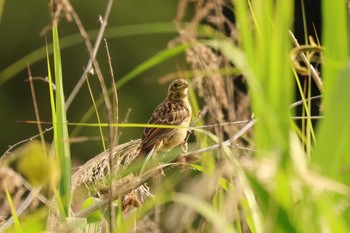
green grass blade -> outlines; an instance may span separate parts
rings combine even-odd
[[[322,70],[323,72],[324,85],[326,89],[324,95],[324,101],[325,107],[327,107],[329,98],[334,92],[334,86],[337,78],[344,68],[347,60],[349,57],[349,51],[348,42],[350,38],[348,29],[350,25],[347,19],[348,10],[346,4],[343,0],[337,0],[331,1],[323,0],[322,3],[322,16],[323,14],[322,23],[322,32],[324,52],[324,66]]]
[[[14,206],[10,193],[8,192],[6,184],[4,182],[3,186],[4,185],[6,195],[9,205],[11,209],[12,216],[14,221],[16,232],[21,233],[23,232],[22,228],[17,215],[15,206]]]
[[[345,164],[350,164],[350,158],[349,156],[350,152],[350,109],[349,105],[350,93],[350,62],[348,62],[347,66],[340,76],[334,76],[335,80],[333,86],[333,95],[329,96],[328,105],[325,111],[325,118],[321,121],[321,125],[319,127],[317,144],[315,156],[313,158],[323,169],[326,174],[350,185],[350,172],[341,172],[341,170]]]
[[[55,127],[55,122],[57,122],[56,116],[55,101],[54,93],[55,93],[53,89],[54,83],[52,76],[51,68],[50,64],[49,53],[49,49],[50,48],[46,47],[47,64],[48,74],[49,85],[50,101],[51,110],[52,118],[52,122]]]
[[[166,49],[158,53],[154,56],[142,63],[136,67],[130,72],[124,76],[116,83],[117,87],[118,88],[119,88],[125,84],[133,78],[145,71],[175,56],[184,52],[189,46],[190,45],[185,45],[181,44],[172,48]]]
[[[250,61],[253,59],[254,51],[253,52],[254,46],[253,48],[254,43],[253,39],[253,29],[251,23],[252,22],[249,22],[250,17],[248,9],[248,2],[245,0],[238,0],[234,2],[235,4],[235,12],[237,16],[237,23],[238,31],[239,29],[241,35],[241,39],[240,43],[245,52],[248,58],[246,58]]]
[[[342,181],[349,185],[350,174],[347,172],[341,174],[340,170],[344,165],[349,163],[350,143],[349,145],[350,137],[349,133],[350,131],[350,110],[348,102],[350,95],[350,76],[349,53],[348,43],[349,37],[347,28],[350,26],[347,17],[346,4],[340,0],[334,1],[322,1],[323,23],[324,59],[323,75],[325,87],[324,94],[324,110],[325,119],[321,121],[318,133],[316,152],[314,159],[323,169],[324,172],[332,177]]]
[[[68,217],[69,213],[71,193],[71,164],[70,151],[68,139],[69,139],[66,116],[65,105],[64,93],[63,88],[63,81],[60,52],[59,39],[57,25],[54,25],[52,29],[53,41],[54,67],[56,90],[56,122],[54,122],[54,140],[56,156],[58,156],[59,161],[60,165],[61,174],[60,183],[60,196],[62,201],[63,207],[64,215]]]

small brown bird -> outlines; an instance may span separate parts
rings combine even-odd
[[[147,124],[171,125],[178,126],[189,127],[192,111],[191,107],[189,103],[187,94],[188,90],[188,82],[184,79],[176,79],[169,85],[168,92],[166,99],[156,108]],[[155,153],[159,151],[165,152],[169,151],[174,147],[184,142],[188,129],[184,128],[150,128],[146,127],[142,135],[139,155],[140,157]]]

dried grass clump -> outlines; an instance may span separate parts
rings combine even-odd
[[[201,41],[202,37],[199,28],[199,23],[206,23],[227,35],[226,39],[231,39],[234,44],[237,37],[235,28],[231,20],[224,14],[224,10],[232,14],[232,2],[223,0],[215,1],[195,1],[194,4],[195,11],[190,23],[183,27],[180,21],[185,17],[186,7],[190,7],[190,1],[183,0],[179,2],[178,11],[176,18],[176,23],[179,33],[179,38],[173,41],[180,43],[192,44],[191,48],[187,49],[185,54],[187,63],[191,66],[194,74],[193,84],[197,88],[199,96],[203,99],[205,106],[209,108],[206,124],[211,125],[250,119],[250,107],[249,98],[245,90],[245,82],[243,77],[238,74],[234,75],[226,74],[222,71],[234,68],[232,65],[220,52],[214,50]],[[215,127],[215,134],[224,141],[224,135],[231,137],[237,132],[238,128],[233,125],[225,124],[224,127]],[[240,85],[236,87],[236,80]]]
[[[74,217],[86,217],[94,211],[98,209],[104,209],[109,200],[114,201],[121,197],[122,211],[125,215],[136,208],[140,207],[146,198],[151,196],[148,186],[144,183],[157,171],[151,171],[145,174],[139,176],[135,176],[131,173],[123,178],[121,175],[131,164],[135,159],[139,153],[140,139],[117,145],[114,149],[113,147],[112,162],[112,172],[109,172],[109,164],[111,154],[109,150],[103,152],[89,160],[76,171],[72,177],[72,190],[74,198],[79,201],[84,200],[88,197],[92,197],[97,201],[96,204],[87,210],[81,211],[73,214]],[[60,226],[57,207],[52,199],[51,204],[51,211],[48,222],[48,229],[55,229]],[[73,203],[74,209],[81,209],[81,203]],[[109,193],[110,187],[111,186],[113,196]],[[80,190],[84,188],[87,192]],[[116,201],[114,205],[118,205]]]
[[[109,171],[109,160],[110,152],[107,150],[91,159],[78,169],[79,170],[72,175],[72,190],[73,192],[83,185],[83,186],[87,187],[90,196],[96,197],[101,200],[109,198],[116,198],[110,197],[109,186],[112,185],[112,192],[115,197],[121,197],[122,201],[123,211],[126,212],[133,207],[139,207],[143,202],[146,197],[151,195],[149,192],[149,188],[141,182],[142,177],[134,177],[131,173],[125,177],[120,176],[123,171],[128,168],[138,155],[140,143],[140,138],[117,146],[113,149],[112,160],[113,167],[111,173]],[[114,177],[109,177],[109,173]],[[110,178],[112,179],[112,183],[110,184]]]

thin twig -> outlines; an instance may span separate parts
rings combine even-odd
[[[94,67],[96,72],[96,74],[100,83],[102,94],[107,112],[108,116],[108,119],[111,119],[111,109],[112,109],[110,101],[108,97],[108,93],[106,85],[98,62],[95,58],[93,49],[87,33],[81,22],[79,17],[76,13],[72,7],[72,15],[74,19],[77,24],[81,34],[83,37],[88,51]],[[111,4],[114,0],[110,0],[107,5],[106,12],[108,12],[108,16],[110,11],[109,5],[111,8]],[[101,21],[101,27],[106,27],[107,23],[108,22],[103,19]]]
[[[193,127],[198,121],[199,120],[203,118],[203,116],[205,116],[208,111],[208,107],[206,105],[199,113],[196,117],[192,122],[190,126]]]
[[[118,103],[118,98],[117,91],[114,78],[114,74],[112,64],[111,57],[109,51],[108,44],[106,39],[104,39],[107,55],[110,72],[112,88],[113,92],[113,97],[112,114],[113,116],[111,120],[116,123],[118,123],[119,114],[118,111],[119,106]],[[119,140],[115,137],[117,137],[118,128],[116,127],[111,127],[110,130],[110,148],[109,165],[109,169],[110,177],[112,177],[113,159],[113,151],[115,144]],[[112,199],[108,204],[110,214],[109,226],[111,233],[113,230],[113,226],[114,212]],[[110,178],[109,185],[109,192],[111,196],[113,196],[112,181]]]
[[[54,128],[52,127],[48,128],[47,128],[42,131],[42,132],[35,135],[31,137],[18,142],[14,144],[9,146],[9,147],[3,154],[0,159],[0,164],[1,164],[5,163],[3,161],[6,157],[7,154],[10,154],[10,151],[14,149],[16,147],[20,145],[29,141],[31,141],[36,138],[39,137],[40,137],[40,135],[48,132]]]
[[[75,12],[73,12],[73,16],[81,32],[81,33],[85,40],[90,56],[90,58],[85,68],[84,72],[75,86],[67,99],[66,104],[66,109],[68,109],[79,91],[84,83],[85,79],[85,77],[88,73],[92,72],[92,65],[96,66],[95,65],[94,61],[96,60],[96,55],[99,49],[107,24],[111,9],[113,4],[113,0],[109,0],[107,4],[103,18],[99,21],[101,21],[101,25],[98,33],[93,49],[91,45],[91,44],[83,27],[81,23],[79,18]]]
[[[122,123],[127,123],[130,115],[132,111],[132,108],[128,108],[127,112]]]
[[[112,108],[114,109],[113,114],[113,122],[118,123],[119,121],[119,106],[118,95],[115,80],[113,68],[110,54],[107,41],[108,40],[104,39],[106,51],[107,53],[108,62],[110,71],[111,79],[112,90],[113,96],[113,103]],[[117,135],[118,129],[119,128],[115,127],[115,135]]]
[[[121,124],[127,123],[128,121],[128,119],[131,113],[132,109],[130,108],[129,107],[123,121],[122,120]],[[120,138],[121,137],[123,133],[122,130],[118,130],[118,138]]]
[[[193,127],[196,123],[199,120],[207,113],[208,109],[208,108],[206,105],[198,114],[195,119],[191,122],[190,127],[190,128],[187,132],[187,134],[184,140],[184,144],[186,144],[189,138],[193,131],[191,128],[193,128]]]
[[[297,120],[302,119],[322,119],[325,117],[323,116],[295,116],[291,118]]]
[[[44,134],[42,134],[43,130],[41,124],[38,122],[42,121],[40,119],[40,115],[38,106],[37,101],[35,90],[30,67],[29,66],[27,67],[28,71],[28,76],[31,92],[33,103],[35,115],[36,119],[38,123],[37,124],[38,130],[40,134],[40,137],[43,151],[45,156],[47,156]]]
[[[305,101],[310,101],[316,99],[321,99],[322,97],[322,95],[316,95],[318,96],[313,96],[309,98],[306,98]],[[302,104],[303,102],[303,100],[299,100],[301,101],[298,101],[290,105],[290,108],[293,108],[297,106]]]
[[[43,82],[48,84],[50,83],[48,79],[48,77],[32,77],[31,80],[34,81],[38,81],[36,80],[40,81],[44,81]],[[54,91],[56,91],[56,87],[54,83],[51,84]],[[23,81],[30,82],[29,78]]]
[[[232,137],[229,139],[221,143],[216,144],[208,147],[199,149],[195,151],[194,151],[181,155],[185,157],[194,156],[198,154],[203,153],[210,151],[215,150],[219,148],[224,145],[225,146],[231,146],[233,142],[234,142],[238,139],[245,133],[254,126],[257,121],[256,119],[253,119],[247,124]]]

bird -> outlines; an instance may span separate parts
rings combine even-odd
[[[140,158],[154,154],[159,151],[163,152],[167,152],[179,144],[183,144],[187,134],[191,119],[192,109],[188,99],[188,88],[189,86],[187,80],[180,78],[171,82],[169,86],[167,96],[164,101],[157,106],[147,124],[164,125],[181,126],[181,128],[165,128],[145,127],[141,137],[140,149],[139,151],[138,158]]]

